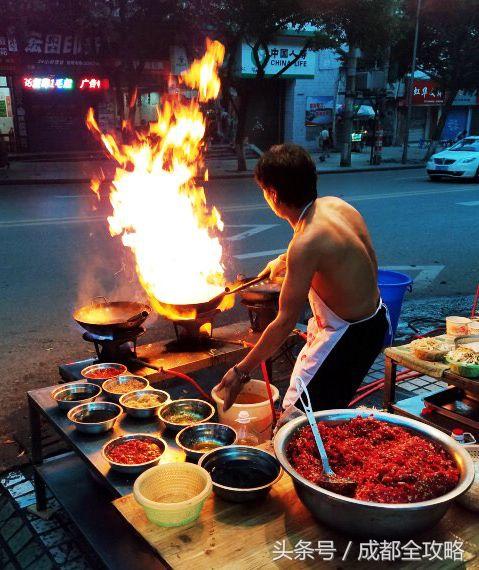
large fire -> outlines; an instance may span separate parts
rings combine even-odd
[[[169,97],[158,110],[158,121],[150,126],[149,134],[137,133],[135,142],[127,145],[120,144],[113,135],[102,133],[90,108],[87,120],[88,127],[98,134],[108,152],[118,163],[109,198],[114,212],[108,219],[111,236],[120,236],[124,245],[134,253],[137,273],[154,309],[160,314],[170,318],[194,318],[197,311],[180,305],[195,304],[210,300],[224,290],[225,282],[221,245],[217,235],[224,228],[218,209],[207,207],[204,189],[194,181],[201,167],[206,123],[199,104],[217,97],[220,87],[218,72],[224,57],[224,46],[216,41],[207,43],[207,49],[202,59],[194,61],[189,70],[183,73],[180,79],[187,87],[197,90],[197,97],[186,103],[179,96]],[[98,194],[100,180],[93,180],[91,189]],[[232,302],[226,296],[220,308],[226,309]]]

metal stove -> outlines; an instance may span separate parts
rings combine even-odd
[[[96,357],[65,364],[59,366],[60,377],[67,382],[81,380],[81,370],[87,366],[99,362],[120,362],[125,364],[131,373],[145,376],[153,384],[173,376],[167,372],[182,372],[187,374],[218,365],[233,365],[245,355],[249,349],[248,345],[257,341],[259,335],[251,330],[250,323],[245,321],[215,328],[213,333],[212,315],[203,315],[200,321],[185,321],[173,323],[176,336],[147,344],[138,344],[137,340],[146,330],[142,327],[133,338],[124,337],[106,338],[84,332],[83,339],[94,344],[97,353]]]
[[[133,357],[137,357],[136,351],[138,338],[143,335],[147,330],[143,327],[139,327],[129,331],[120,331],[114,335],[110,336],[104,336],[88,332],[83,333],[82,338],[86,341],[94,344],[98,360],[98,362],[118,362],[123,363]]]
[[[176,339],[168,343],[168,349],[176,351],[190,350],[193,351],[208,347],[214,348],[216,342],[213,337],[214,321],[215,316],[220,312],[217,308],[213,310],[199,315],[194,319],[184,319],[172,320],[173,323]]]
[[[278,312],[279,306],[277,299],[272,299],[261,301],[248,301],[244,299],[240,302],[247,308],[250,321],[251,327],[254,332],[263,332],[269,324],[276,318]]]

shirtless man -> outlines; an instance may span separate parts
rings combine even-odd
[[[389,324],[387,310],[381,301],[377,284],[377,260],[366,225],[361,215],[351,206],[337,197],[317,197],[317,178],[315,164],[307,152],[297,145],[285,144],[273,147],[260,158],[255,170],[255,178],[262,189],[266,201],[277,216],[288,221],[295,232],[286,253],[270,262],[261,274],[269,273],[272,280],[284,275],[277,317],[266,329],[255,346],[244,359],[226,373],[219,387],[224,390],[224,405],[225,411],[233,404],[244,383],[249,380],[251,372],[277,351],[294,328],[308,298],[313,314],[308,325],[307,342],[297,359],[283,404],[283,410],[290,412],[300,407],[295,379],[299,376],[308,387],[314,411],[346,407],[381,350]]]

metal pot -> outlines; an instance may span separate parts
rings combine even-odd
[[[249,286],[245,289],[239,292],[240,297],[247,303],[251,304],[269,302],[278,302],[281,289],[281,285],[277,283],[273,282],[268,279],[262,279],[262,280]],[[239,274],[239,283],[250,283],[252,278],[244,278]]]
[[[138,328],[146,320],[152,309],[144,303],[123,301],[116,301],[110,302],[104,297],[95,297],[90,304],[77,309],[73,314],[73,318],[82,328],[91,333],[103,336],[113,336],[121,331],[125,332],[131,330]],[[99,299],[103,299],[103,302],[95,302]]]
[[[424,423],[404,417],[374,410],[326,410],[314,414],[317,421],[340,423],[361,415],[373,415],[375,419],[408,428],[437,443],[447,450],[456,460],[460,473],[458,485],[450,492],[437,498],[421,502],[404,504],[389,504],[369,502],[343,496],[319,487],[298,474],[290,463],[286,453],[287,445],[296,431],[308,423],[306,418],[301,417],[286,424],[280,428],[274,439],[274,448],[276,456],[284,469],[292,478],[296,492],[303,503],[319,521],[344,533],[370,537],[396,537],[416,534],[430,528],[441,519],[454,499],[466,492],[472,483],[474,476],[473,463],[467,451],[446,434]]]

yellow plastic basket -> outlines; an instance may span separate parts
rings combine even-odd
[[[199,516],[205,501],[212,492],[212,481],[210,475],[204,468],[192,463],[166,463],[150,468],[137,478],[134,484],[133,492],[136,500],[143,508],[148,519],[156,525],[170,527],[185,525],[196,520]]]

